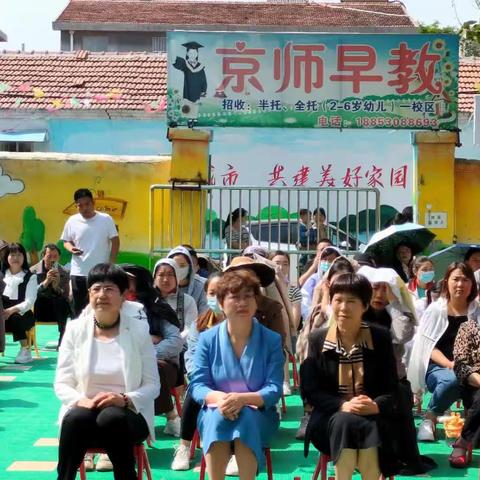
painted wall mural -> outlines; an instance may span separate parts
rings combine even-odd
[[[94,194],[98,210],[106,212],[112,215],[119,231],[121,242],[120,262],[134,262],[147,265],[148,261],[149,203],[149,188],[152,183],[167,183],[170,171],[170,157],[137,157],[133,159],[87,155],[61,155],[49,154],[42,158],[36,157],[28,158],[28,154],[14,155],[0,152],[0,167],[2,174],[0,201],[2,216],[0,227],[0,238],[10,241],[21,241],[29,252],[31,261],[35,260],[45,243],[57,243],[68,216],[76,212],[73,203],[73,192],[79,188],[90,188]],[[63,255],[61,260],[66,261],[67,257]]]

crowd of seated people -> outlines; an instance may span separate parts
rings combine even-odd
[[[94,458],[85,454],[90,447],[101,446],[106,453],[101,460],[118,478],[136,479],[133,446],[155,437],[155,415],[166,415],[165,434],[180,437],[170,466],[174,470],[190,470],[190,447],[196,433],[200,436],[209,479],[222,479],[228,474],[252,480],[265,463],[265,449],[275,445],[275,434],[280,427],[278,403],[282,396],[291,394],[288,370],[290,356],[296,358],[300,367],[300,395],[305,409],[295,438],[303,441],[306,456],[311,445],[334,462],[337,479],[351,479],[356,469],[364,479],[377,479],[382,476],[424,474],[437,466],[432,459],[420,454],[418,442],[438,440],[437,425],[460,398],[467,412],[464,427],[449,456],[451,467],[466,468],[480,432],[480,365],[477,354],[480,344],[477,257],[480,251],[468,251],[464,261],[451,264],[437,283],[433,262],[426,257],[408,257],[397,251],[398,265],[378,267],[374,259],[364,255],[349,258],[322,238],[315,256],[298,283],[290,277],[290,255],[281,251],[267,252],[258,246],[248,245],[241,256],[230,258],[228,266],[209,275],[199,265],[199,257],[191,245],[180,245],[156,262],[152,270],[132,264],[99,263],[91,268],[86,279],[88,303],[72,321],[67,271],[58,264],[59,248],[48,243],[38,264],[30,269],[24,247],[14,242],[2,248],[2,325],[21,346],[15,361],[22,363],[32,361],[26,333],[37,321],[48,321],[47,316],[59,325],[60,339],[55,391],[61,401],[58,479],[74,479],[81,461],[90,469],[96,468]],[[413,415],[414,403],[426,396],[427,407],[417,431]],[[182,398],[182,413],[172,402],[173,388]]]

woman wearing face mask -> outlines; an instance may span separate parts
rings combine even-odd
[[[426,387],[432,394],[424,419],[419,427],[417,438],[421,441],[434,441],[437,417],[443,414],[462,394],[461,386],[454,372],[454,345],[460,326],[469,319],[478,322],[480,318],[480,309],[477,299],[477,287],[473,273],[470,267],[462,262],[455,262],[449,266],[443,279],[441,297],[427,308],[421,321],[413,346],[408,369],[408,377],[414,392],[423,391]],[[454,457],[459,457],[458,462],[465,462],[465,450],[464,445],[458,445],[450,460]]]
[[[180,334],[183,340],[183,348],[186,349],[187,345],[187,339],[189,331],[192,327],[197,317],[197,310],[195,302],[193,298],[187,294],[180,291],[178,287],[177,277],[178,273],[177,263],[172,258],[167,258],[158,261],[155,265],[154,270],[154,284],[157,295],[167,302],[170,306],[176,312],[180,328]],[[183,368],[180,364],[177,368],[172,364],[166,364],[160,369],[162,390],[160,395],[155,402],[155,415],[166,413],[167,419],[167,423],[165,429],[166,434],[178,437],[180,436],[180,420],[173,406],[170,393],[171,388],[177,385],[179,375],[183,378]]]
[[[202,313],[208,309],[204,287],[206,279],[195,273],[194,264],[193,260],[189,251],[185,246],[178,246],[170,251],[167,255],[167,258],[175,260],[177,265],[178,281],[178,288],[180,292],[187,294],[194,299],[199,313]]]
[[[432,302],[432,293],[431,291],[435,284],[434,282],[435,274],[433,262],[428,257],[422,256],[423,257],[415,258],[412,264],[412,269],[414,276],[408,283],[408,288],[414,297],[414,301],[417,317],[420,319],[426,309]]]
[[[207,296],[208,310],[198,317],[195,328],[191,327],[188,339],[188,348],[185,354],[185,366],[189,379],[194,367],[193,360],[199,335],[202,332],[216,325],[225,319],[224,314],[220,307],[216,297],[216,288],[222,274],[220,273],[211,274],[205,284],[205,291]],[[190,469],[190,444],[193,438],[196,428],[197,419],[201,406],[193,400],[190,390],[187,390],[183,406],[181,426],[180,444],[175,447],[174,458],[171,465],[171,469],[177,471]]]
[[[312,308],[317,304],[313,302],[313,298],[315,289],[321,281],[324,275],[329,269],[334,260],[340,256],[341,252],[335,247],[331,246],[327,246],[320,255],[317,272],[309,277],[305,282],[301,290],[302,294],[302,299],[301,312],[304,319],[308,318]]]

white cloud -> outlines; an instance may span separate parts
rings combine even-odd
[[[23,181],[19,180],[13,180],[8,174],[4,174],[1,165],[0,167],[0,198],[9,194],[17,194],[23,191],[25,187]]]

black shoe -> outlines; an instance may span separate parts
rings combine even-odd
[[[305,438],[306,429],[310,418],[310,413],[307,413],[302,416],[300,423],[300,425],[296,433],[295,438],[298,440],[304,440]]]

